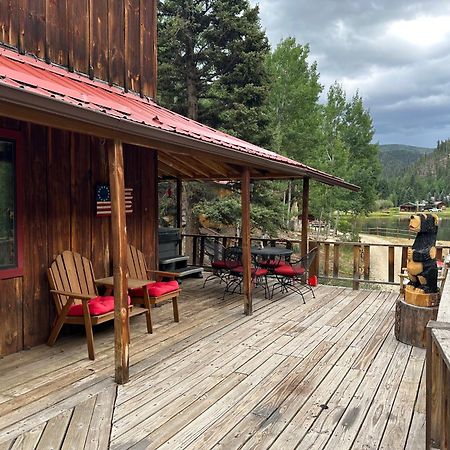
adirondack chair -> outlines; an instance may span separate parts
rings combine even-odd
[[[89,359],[95,360],[93,332],[92,326],[114,319],[114,296],[100,297],[98,294],[91,262],[80,254],[69,251],[65,251],[56,257],[48,271],[48,277],[51,291],[58,315],[47,343],[51,347],[55,342],[64,324],[85,325]],[[149,315],[149,310],[144,308],[132,307],[130,303],[130,316],[145,314]]]
[[[150,312],[147,318],[147,324],[148,328],[152,333],[153,327],[151,315],[151,306],[164,301],[171,300],[173,308],[174,321],[179,323],[178,298],[181,292],[178,282],[175,280],[177,273],[154,270],[149,270],[147,266],[144,254],[133,246],[129,244],[127,254],[127,258],[128,274],[130,278],[138,280],[148,281],[148,284],[143,288],[133,289],[129,290],[131,300],[133,305],[143,304]],[[158,281],[151,281],[148,277],[152,275],[156,277]],[[160,281],[167,278],[172,279],[169,281]]]

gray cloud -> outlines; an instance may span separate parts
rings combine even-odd
[[[335,81],[342,83],[349,97],[359,91],[371,112],[376,130],[375,139],[381,143],[401,143],[434,147],[438,139],[450,138],[450,2],[443,0],[418,1],[410,0],[375,0],[371,1],[355,0],[250,0],[254,4],[259,3],[262,23],[273,47],[285,37],[294,36],[300,44],[310,43],[311,59],[317,61],[322,83],[326,88]],[[419,20],[420,27],[414,29],[409,21]]]

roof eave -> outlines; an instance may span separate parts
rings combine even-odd
[[[332,186],[337,186],[358,192],[359,187],[340,179],[308,167],[294,167],[288,164],[256,155],[249,155],[232,148],[199,140],[191,137],[139,123],[114,117],[100,111],[93,111],[55,99],[45,97],[18,87],[3,85],[0,96],[0,102],[15,106],[7,112],[10,116],[20,120],[26,120],[48,126],[53,126],[73,131],[85,132],[103,138],[118,138],[130,144],[145,145],[153,148],[163,143],[196,150],[234,160],[238,163],[257,167],[263,169],[270,169],[270,178],[276,178],[274,170],[279,172],[279,176],[283,178],[302,178],[307,177]],[[83,124],[84,129],[80,130],[79,123]],[[56,115],[58,120],[50,120]]]

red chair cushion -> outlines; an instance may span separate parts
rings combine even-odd
[[[252,268],[251,271],[252,276],[255,277],[253,276],[259,277],[264,276],[268,274],[268,270],[267,269],[259,268],[258,269]],[[234,268],[230,271],[233,273],[240,275],[242,275],[244,270],[242,266],[241,266]]]
[[[259,261],[259,265],[262,267],[274,268],[286,265],[287,264],[286,261],[280,260],[281,261],[275,260],[261,260],[263,261]]]
[[[175,279],[170,281],[150,283],[145,286],[147,290],[150,297],[158,297],[164,294],[175,291],[179,288],[179,284]],[[144,288],[137,288],[130,290],[130,295],[133,297],[144,297]]]
[[[211,266],[216,269],[226,269],[227,267],[227,262],[223,260],[216,260],[211,263]]]
[[[299,275],[303,275],[305,273],[305,269],[302,267],[294,267],[289,265],[285,265],[279,267],[274,270],[274,274],[287,277],[294,277]]]
[[[114,310],[114,296],[99,296],[92,299],[88,302],[88,306],[89,310],[91,316],[96,316],[100,315],[105,314]],[[83,309],[82,304],[75,304],[70,307],[68,313],[69,316],[83,316]],[[132,303],[130,297],[128,297],[128,304]]]

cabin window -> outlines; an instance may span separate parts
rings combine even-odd
[[[0,129],[0,279],[5,278],[9,278],[21,275],[22,267],[22,261],[20,236],[18,223],[20,210],[19,205],[19,198],[17,190],[18,183],[17,180],[17,159],[17,140],[9,137],[4,137]]]

